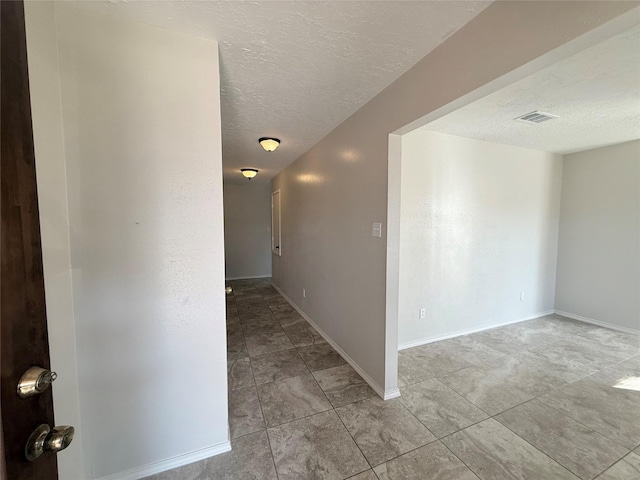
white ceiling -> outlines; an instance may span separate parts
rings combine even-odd
[[[265,182],[303,154],[333,129],[486,7],[491,2],[468,1],[394,1],[164,1],[122,1],[76,2],[78,6],[121,16],[188,34],[216,40],[220,43],[224,181],[231,183],[247,182],[240,176],[239,168],[255,167],[261,171],[252,183]],[[263,136],[274,136],[283,140],[280,148],[271,154],[263,151],[256,140]]]
[[[565,154],[628,141],[640,138],[640,25],[632,29],[585,50],[426,125],[425,129],[449,134]],[[527,124],[513,119],[536,110],[554,114],[561,118],[535,125]]]

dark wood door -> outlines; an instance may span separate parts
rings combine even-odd
[[[2,441],[6,478],[12,480],[57,480],[57,462],[55,454],[45,454],[31,463],[24,456],[25,441],[39,424],[54,425],[53,406],[51,387],[41,394],[22,400],[17,395],[17,384],[23,373],[33,365],[50,369],[45,303],[44,283],[31,116],[23,3],[19,1],[0,1],[0,54],[1,58],[0,85],[1,95],[0,102],[0,155],[1,232],[0,260],[0,348]]]

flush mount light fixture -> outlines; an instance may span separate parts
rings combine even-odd
[[[257,169],[253,169],[245,168],[246,169],[241,169],[242,175],[248,179],[249,180],[250,180],[256,176],[258,172],[258,170]]]
[[[276,150],[280,143],[280,140],[276,138],[268,137],[261,137],[263,138],[259,138],[259,142],[262,147],[268,152],[272,152],[272,151]]]

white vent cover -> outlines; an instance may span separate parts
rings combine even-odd
[[[558,116],[549,113],[538,111],[534,111],[516,118],[515,120],[517,120],[532,124],[537,124],[541,123],[558,118]]]

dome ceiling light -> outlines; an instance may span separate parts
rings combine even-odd
[[[258,139],[260,144],[267,152],[272,152],[277,149],[280,143],[280,140],[276,138],[268,137],[262,137]]]
[[[257,169],[245,168],[243,169],[241,169],[242,175],[248,179],[249,180],[250,180],[255,177],[258,173],[258,171]]]

